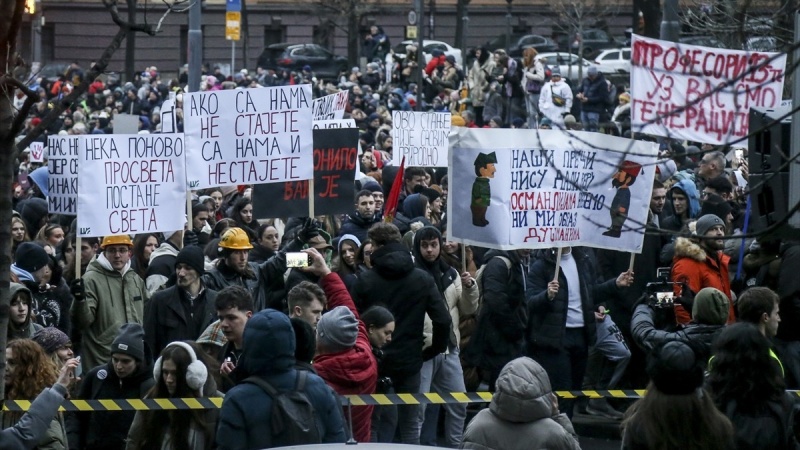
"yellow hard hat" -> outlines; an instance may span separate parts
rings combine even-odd
[[[113,235],[109,236],[104,236],[101,245],[101,249],[103,249],[107,246],[112,245],[126,245],[132,247],[133,243],[128,235]]]
[[[219,248],[234,250],[248,250],[253,248],[249,238],[246,232],[240,228],[234,227],[225,231],[221,237],[219,244]]]

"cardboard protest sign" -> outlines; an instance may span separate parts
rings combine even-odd
[[[161,133],[177,133],[178,131],[176,113],[176,103],[174,98],[172,96],[163,102],[160,111],[160,115]]]
[[[447,164],[448,146],[448,137],[451,126],[451,113],[399,111],[395,110],[392,114],[393,127],[391,133],[393,140],[393,164],[399,166],[402,158],[406,158],[405,167],[443,167]]]
[[[320,215],[349,213],[353,208],[354,178],[357,158],[358,132],[356,128],[313,130],[314,140],[313,161],[315,214]],[[255,185],[253,195],[253,203],[254,217],[259,219],[264,218],[307,216],[309,211],[308,181],[291,182]]]
[[[312,98],[310,85],[287,86],[253,89],[195,92],[184,95],[184,131],[186,138],[187,182],[191,190],[219,186],[268,183],[306,180],[312,178],[313,156],[311,105]]]
[[[44,162],[44,144],[41,142],[31,142],[29,146],[30,154],[30,162],[40,163]]]
[[[77,215],[78,175],[78,156],[83,142],[81,136],[49,136],[48,141],[48,212],[52,214],[58,214]]]
[[[459,128],[453,135],[449,161],[448,238],[470,244],[503,249],[573,246],[589,246],[637,253],[641,251],[655,170],[657,151],[655,144],[629,140],[597,133],[543,130],[476,129]]]
[[[120,113],[122,114],[114,114],[113,119],[113,134],[135,134],[139,132],[140,116],[138,115]]]
[[[750,107],[771,108],[781,105],[786,63],[786,54],[708,48],[646,38],[634,35],[632,43],[631,78],[631,119],[633,131],[685,140],[714,144],[731,144],[746,139],[749,133],[749,111]]]
[[[325,120],[335,120],[342,119],[348,104],[348,90],[343,90],[336,93],[315,99],[312,101],[312,117],[314,121]]]
[[[146,135],[82,135],[78,164],[78,235],[82,237],[175,231],[184,229],[186,204],[186,184],[184,163],[185,145],[183,134],[150,134]]]

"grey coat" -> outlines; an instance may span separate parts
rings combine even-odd
[[[565,414],[552,415],[552,391],[548,376],[544,369],[532,359],[523,356],[512,361],[503,368],[497,381],[497,389],[488,408],[480,411],[468,425],[460,448],[482,450],[541,450],[580,450],[578,438],[570,421]]]

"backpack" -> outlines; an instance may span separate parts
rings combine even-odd
[[[280,393],[264,379],[257,376],[251,376],[245,379],[244,382],[254,384],[263,389],[272,399],[270,431],[272,436],[272,446],[279,446],[322,443],[322,436],[317,426],[315,409],[304,391],[308,372],[303,370],[298,370],[295,390]]]

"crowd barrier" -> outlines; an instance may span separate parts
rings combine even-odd
[[[147,399],[66,400],[60,409],[63,411],[135,411],[213,409],[220,408],[224,399],[220,397],[213,398]],[[464,404],[475,403],[487,403],[491,401],[492,392],[470,392],[468,393],[433,393],[348,395],[340,397],[343,405],[361,406],[366,405],[408,405],[460,403]],[[578,391],[555,391],[556,395],[565,399],[573,399],[581,397],[596,398],[639,398],[644,395],[645,390],[582,390]],[[3,411],[27,411],[32,401],[20,400],[6,400],[3,404]],[[800,391],[788,391],[796,394]]]

